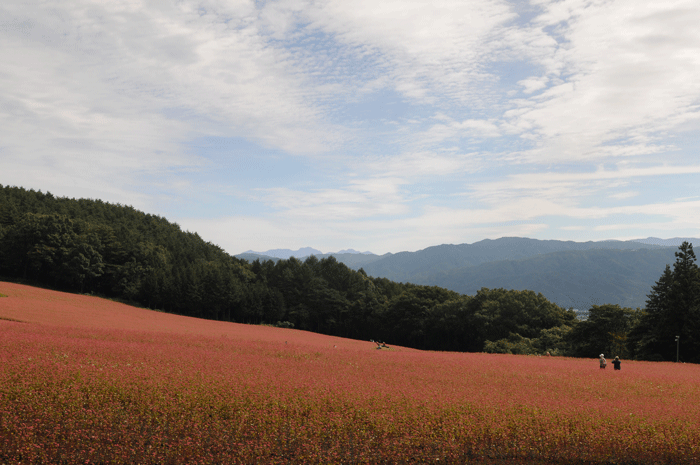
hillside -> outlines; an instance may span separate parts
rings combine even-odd
[[[686,240],[700,245],[700,239],[677,239],[664,240],[653,238],[631,241],[599,241],[577,242],[510,237],[492,240],[488,239],[471,244],[440,245],[413,252],[403,252],[383,255],[337,254],[316,255],[317,258],[333,257],[356,271],[361,268],[370,276],[384,278],[394,281],[441,287],[463,294],[473,295],[482,288],[528,289],[543,293],[547,298],[561,306],[584,310],[595,304],[612,303],[634,308],[644,307],[647,295],[667,264],[672,264],[677,245]],[[238,258],[249,260],[278,260],[278,258],[256,254],[239,254]]]
[[[54,327],[106,331],[136,331],[142,333],[181,335],[190,337],[229,338],[233,340],[240,340],[282,344],[286,342],[302,344],[308,347],[326,347],[341,346],[345,348],[366,349],[373,349],[375,345],[367,342],[319,334],[306,331],[255,325],[216,321],[171,314],[133,306],[98,297],[67,293],[20,284],[0,281],[0,293],[6,296],[0,298],[0,320]]]
[[[599,370],[596,359],[420,351],[400,347],[378,350],[369,342],[320,335],[304,331],[204,320],[156,312],[101,299],[0,282],[0,351],[0,463],[121,463],[162,464],[263,463],[271,465],[345,463],[396,465],[410,463],[480,463],[486,465],[516,464],[631,463],[642,465],[664,465],[699,462],[700,366],[623,360],[621,371]]]
[[[594,241],[583,242],[548,240],[509,237],[492,240],[488,239],[471,244],[440,245],[413,252],[404,252],[383,255],[333,254],[316,255],[317,259],[332,256],[352,269],[363,269],[369,276],[385,278],[393,281],[441,287],[463,294],[473,295],[481,288],[527,289],[542,293],[549,299],[562,307],[586,310],[592,305],[611,303],[633,308],[644,307],[649,291],[663,271],[666,264],[672,264],[677,245],[684,240],[700,244],[700,239],[677,239],[664,240],[653,238],[631,241]],[[279,260],[268,256],[252,254],[239,254],[238,258],[249,260]]]
[[[663,271],[667,264],[673,264],[676,248],[628,250],[597,249],[548,253],[521,260],[496,261],[472,267],[414,277],[415,283],[436,285],[469,295],[476,293],[480,288],[535,289],[560,306],[586,310],[591,306],[610,303],[633,308],[644,307],[648,293]]]
[[[502,238],[469,244],[433,246],[416,252],[404,252],[379,256],[365,256],[362,263],[355,263],[342,257],[335,257],[355,269],[362,267],[368,275],[403,282],[442,287],[464,294],[473,295],[482,288],[528,289],[543,293],[548,299],[566,308],[571,307],[584,310],[595,304],[612,303],[634,308],[644,307],[647,294],[667,265],[674,262],[675,245],[682,239],[664,241],[653,238],[640,241],[601,241],[597,242],[547,241],[523,238]],[[683,239],[698,244],[700,239]]]
[[[422,276],[462,268],[470,267],[490,262],[509,260],[520,260],[544,254],[563,251],[579,251],[595,249],[630,250],[630,249],[657,248],[653,245],[619,241],[583,242],[544,240],[510,237],[493,240],[488,239],[471,244],[443,245],[431,247],[415,252],[403,252],[381,258],[365,266],[365,271],[371,276],[381,276],[399,282],[412,282]]]
[[[392,255],[391,253],[380,256],[372,254],[346,253],[331,253],[327,254],[317,254],[312,255],[318,259],[334,257],[337,261],[346,265],[351,269],[358,270],[367,266],[372,263]],[[259,253],[247,252],[235,255],[236,258],[250,262],[257,261],[271,261],[275,263],[281,259],[280,257]],[[303,260],[309,257],[309,255],[301,255],[299,256],[293,255],[295,258]],[[385,276],[376,276],[379,277],[387,277]]]
[[[415,253],[390,254],[366,265],[405,266],[414,283],[401,283],[367,273],[356,261],[354,270],[333,256],[281,259],[249,262],[228,255],[222,249],[160,217],[95,200],[56,198],[52,194],[0,186],[0,274],[4,279],[44,286],[58,290],[100,295],[175,314],[238,323],[264,324],[362,340],[380,340],[407,347],[444,351],[571,354],[585,357],[589,350],[568,336],[587,328],[568,307],[586,311],[592,304],[616,304],[639,307],[668,262],[672,262],[675,250],[624,242],[580,243],[509,238],[458,246],[439,246]],[[592,326],[601,347],[617,347],[604,321],[616,319],[620,335],[638,328],[640,336],[656,327],[651,323],[637,327],[641,313],[611,305],[597,311],[602,321]],[[641,338],[628,346],[629,354],[668,360],[673,356],[666,346],[636,353]],[[343,259],[370,260],[377,256],[349,253],[340,255]],[[505,256],[519,260],[488,261]],[[442,272],[439,263],[454,267]],[[691,249],[686,243],[689,271]],[[685,360],[696,359],[692,352]]]
[[[650,238],[637,241],[602,241],[596,242],[550,241],[513,237],[480,241],[473,244],[440,245],[417,251],[382,255],[336,254],[317,255],[318,259],[331,256],[355,270],[362,268],[369,276],[385,278],[395,281],[442,287],[463,294],[474,295],[480,288],[528,289],[540,292],[553,302],[563,307],[586,310],[592,305],[611,303],[633,308],[645,307],[647,295],[667,264],[672,264],[677,246],[683,240],[700,244],[699,239],[679,239],[665,240]],[[267,260],[271,257],[242,254],[237,257],[251,260]]]
[[[97,294],[180,315],[241,323],[266,324],[364,340],[375,339],[413,348],[464,351],[483,351],[486,343],[507,337],[512,331],[530,339],[529,351],[564,350],[563,334],[538,340],[541,332],[573,325],[575,315],[558,307],[532,291],[485,291],[476,299],[437,287],[397,283],[384,278],[374,278],[361,271],[352,270],[332,257],[249,262],[232,257],[216,246],[164,219],[121,205],[114,205],[94,200],[57,198],[48,193],[9,187],[0,188],[0,275],[13,280],[40,285],[63,291]],[[484,318],[482,308],[502,302],[503,309]],[[524,310],[521,317],[513,317],[512,312]]]

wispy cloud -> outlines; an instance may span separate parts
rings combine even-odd
[[[537,146],[523,154],[527,160],[540,163],[580,160],[604,160],[612,158],[642,156],[668,151],[671,146],[667,140],[668,131],[692,120],[692,130],[698,130],[700,84],[696,78],[700,64],[700,33],[694,25],[700,20],[700,10],[693,2],[577,1],[541,2],[544,12],[533,23],[543,30],[550,30],[559,43],[556,52],[538,57],[541,63],[551,76],[559,81],[505,114],[514,125],[537,142]]]
[[[625,237],[700,232],[698,205],[692,194],[700,173],[697,163],[700,102],[700,8],[695,0],[532,0],[526,3],[497,0],[457,1],[368,0],[184,1],[172,4],[136,0],[56,2],[5,0],[0,6],[0,183],[128,204],[202,228],[230,251],[307,246],[385,251],[509,235],[586,239],[585,234]],[[181,209],[187,202],[200,202],[200,219]],[[196,143],[204,138],[223,141],[221,147]]]

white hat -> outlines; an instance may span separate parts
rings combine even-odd
[[[599,358],[600,356],[600,358],[604,358],[604,354],[600,354]]]

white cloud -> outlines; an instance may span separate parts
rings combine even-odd
[[[0,117],[3,122],[2,139],[4,166],[15,166],[17,171],[51,167],[56,178],[85,175],[101,182],[123,185],[134,182],[134,174],[160,172],[199,164],[183,152],[180,143],[198,134],[221,134],[244,137],[291,152],[312,153],[327,149],[342,139],[342,130],[325,123],[303,76],[292,71],[287,52],[270,44],[255,27],[256,11],[253,2],[218,4],[201,3],[199,9],[188,3],[174,5],[139,2],[93,2],[87,1],[58,4],[4,3],[0,10],[4,21],[0,59],[4,63],[0,86],[6,90],[0,97]]]
[[[524,87],[524,93],[529,94],[546,87],[549,80],[546,76],[542,77],[534,77],[518,81],[518,84]]]
[[[514,15],[507,3],[499,1],[474,1],[467,3],[456,0],[444,0],[427,3],[419,1],[389,0],[379,3],[369,0],[350,2],[339,0],[329,0],[315,3],[306,12],[313,25],[376,63],[376,68],[389,76],[396,90],[407,97],[421,101],[432,102],[445,96],[462,102],[478,100],[483,102],[484,97],[474,84],[488,78],[489,74],[484,70],[483,61],[489,57],[491,39]]]
[[[180,218],[174,219],[184,230],[195,231],[206,240],[218,245],[230,254],[238,254],[250,250],[267,250],[275,248],[292,248],[296,249],[310,245],[309,240],[317,236],[321,233],[328,238],[334,239],[334,232],[328,230],[325,225],[320,225],[309,223],[300,223],[288,222],[283,219],[277,218],[272,219],[253,216],[236,216],[232,217],[212,218]],[[322,250],[332,250],[315,240],[313,246]]]
[[[426,130],[418,134],[416,145],[424,147],[434,147],[444,142],[449,141],[456,143],[463,139],[467,139],[471,141],[478,141],[486,139],[498,137],[501,133],[496,120],[492,119],[488,120],[484,119],[467,119],[460,122],[446,116],[440,115],[439,120],[443,122],[431,126]]]
[[[553,55],[540,57],[546,70],[555,72],[563,81],[550,87],[525,104],[522,111],[507,112],[513,126],[521,129],[527,137],[538,142],[538,146],[524,154],[527,160],[539,163],[578,160],[596,160],[653,154],[666,149],[663,142],[658,146],[661,134],[692,120],[694,130],[698,130],[700,87],[698,72],[700,66],[700,30],[695,25],[700,23],[700,7],[693,1],[658,2],[652,1],[620,0],[614,2],[576,1],[540,2],[546,12],[535,21],[540,28],[554,28],[554,36],[560,37],[560,45]],[[558,65],[551,65],[551,58],[558,60]]]
[[[325,251],[339,250],[340,245],[362,245],[376,253],[416,250],[437,244],[474,242],[482,239],[510,236],[584,240],[627,239],[657,235],[669,237],[700,230],[700,201],[666,202],[618,207],[570,207],[551,200],[526,197],[509,203],[502,203],[493,207],[473,208],[430,207],[381,217],[333,215],[336,205],[326,199],[319,201],[329,214],[325,217],[319,215],[311,217],[303,208],[289,210],[285,213],[262,217],[243,217],[208,219],[177,219],[182,228],[198,231],[205,238],[219,244],[231,253],[239,253],[249,249],[264,250],[277,247],[296,248],[312,245]],[[658,218],[653,221],[637,222],[638,215]],[[563,226],[556,227],[550,222],[553,217],[565,222]],[[580,224],[565,224],[575,219]],[[652,233],[640,236],[639,230]]]
[[[697,204],[675,180],[700,175],[696,160],[700,115],[700,6],[693,0],[656,1],[648,0],[532,0],[527,7],[533,19],[517,17],[522,5],[499,0],[457,1],[368,0],[184,1],[175,4],[143,1],[30,2],[9,0],[0,4],[0,181],[72,196],[100,198],[160,213],[197,193],[211,201],[206,210],[225,219],[187,220],[242,250],[305,246],[391,250],[504,235],[584,234],[587,230],[629,235],[635,226],[659,231],[697,228]],[[202,136],[243,142],[234,154],[231,144],[213,151],[195,144]],[[216,170],[233,159],[245,161],[251,152],[267,163],[237,164],[229,170]],[[293,156],[304,157],[303,167],[284,173]],[[246,226],[229,237],[221,230],[238,223]],[[235,214],[236,203],[259,216]],[[285,167],[274,172],[256,166],[277,164]],[[173,218],[188,216],[174,209]]]
[[[383,177],[375,179],[356,180],[343,188],[323,189],[317,189],[305,191],[285,188],[275,188],[260,190],[258,199],[274,209],[278,217],[293,218],[302,221],[312,221],[319,222],[343,220],[356,220],[375,217],[388,217],[408,213],[408,208],[400,191],[401,180]]]
[[[672,166],[666,165],[643,167],[632,167],[623,165],[618,169],[612,170],[599,167],[596,171],[588,172],[555,172],[514,174],[495,181],[478,183],[473,186],[469,196],[491,204],[497,204],[530,195],[548,199],[574,203],[579,201],[586,196],[620,187],[625,188],[630,181],[640,179],[667,176],[700,174],[700,165],[680,166]],[[625,195],[616,198],[629,198],[625,189]],[[612,194],[619,195],[619,191]]]
[[[622,192],[610,195],[611,198],[622,200],[625,199],[633,198],[639,196],[639,192],[637,191],[624,191],[626,192]]]
[[[396,179],[401,179],[403,184],[408,184],[412,182],[430,180],[440,176],[460,175],[466,173],[472,173],[478,171],[482,165],[480,154],[472,153],[463,154],[459,153],[409,152],[394,156],[377,157],[364,160],[361,172],[366,176],[373,177],[380,182],[387,182],[385,178]]]

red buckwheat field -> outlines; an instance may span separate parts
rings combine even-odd
[[[622,371],[600,370],[596,359],[429,352],[397,347],[378,350],[372,342],[343,339],[294,330],[200,320],[136,308],[95,297],[68,294],[2,282],[0,290],[0,356],[0,463],[169,464],[473,463],[652,464],[700,463],[700,365],[623,361]]]

